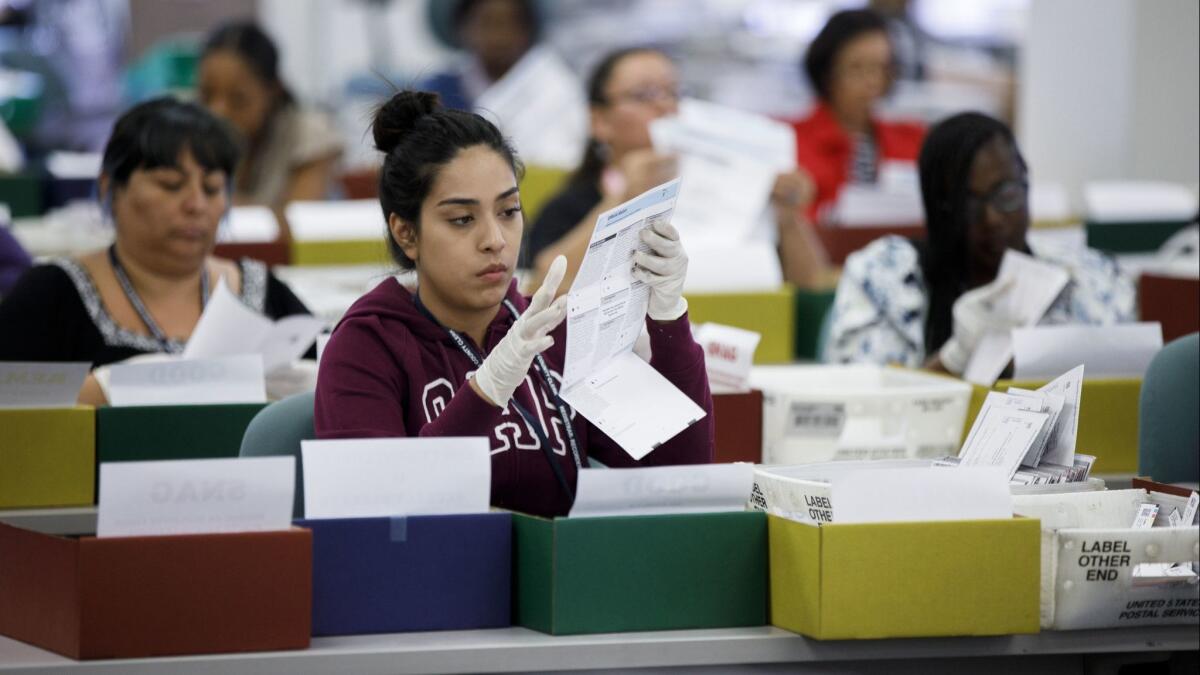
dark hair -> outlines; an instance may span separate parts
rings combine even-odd
[[[1026,167],[1011,130],[1002,122],[982,113],[968,112],[952,116],[935,125],[925,138],[919,157],[919,169],[922,197],[926,218],[927,240],[919,249],[921,265],[929,295],[929,306],[925,329],[926,354],[934,354],[949,338],[953,330],[952,305],[967,288],[969,277],[968,229],[969,225],[968,188],[971,164],[980,148],[994,139],[1002,138],[1011,146],[1020,165]]]
[[[231,51],[244,61],[255,76],[268,86],[277,88],[281,102],[290,102],[295,99],[279,77],[278,67],[279,59],[277,47],[271,38],[253,22],[235,21],[220,26],[209,35],[204,44],[201,54],[201,60],[218,51]]]
[[[419,227],[421,206],[428,194],[440,168],[453,159],[462,150],[479,144],[490,148],[506,160],[519,180],[523,173],[523,168],[512,147],[493,124],[475,113],[443,108],[436,94],[405,90],[395,94],[376,111],[372,125],[373,136],[376,148],[385,154],[379,178],[379,195],[385,222],[392,212],[415,228]],[[389,252],[398,265],[405,269],[414,269],[414,263],[401,249],[390,234],[389,227],[387,239]]]
[[[109,179],[108,192],[101,198],[109,202],[118,187],[124,187],[135,170],[178,166],[180,154],[188,149],[196,162],[207,171],[224,170],[232,186],[232,177],[239,158],[239,149],[232,131],[227,124],[197,104],[164,97],[140,103],[128,110],[117,120],[103,153],[101,172]]]
[[[593,106],[603,106],[609,103],[605,92],[616,68],[625,58],[636,54],[645,53],[664,54],[660,50],[645,46],[634,46],[615,50],[605,54],[594,67],[586,85],[588,103]],[[606,163],[601,142],[589,137],[581,163],[571,175],[570,181],[574,183],[594,184],[598,181]]]
[[[532,43],[536,43],[540,37],[542,25],[540,13],[533,0],[509,0],[515,3],[525,25],[529,32]],[[484,0],[459,0],[453,8],[451,19],[455,29],[461,29],[471,14]]]
[[[810,44],[803,60],[803,67],[814,89],[820,98],[828,100],[830,93],[829,85],[833,68],[837,55],[848,42],[864,34],[878,31],[887,34],[887,24],[879,14],[869,9],[839,11],[832,15],[822,29]]]

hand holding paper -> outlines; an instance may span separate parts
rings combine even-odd
[[[675,227],[665,220],[659,219],[640,232],[640,240],[649,247],[649,251],[637,250],[634,254],[634,278],[646,284],[650,289],[647,313],[651,319],[658,321],[673,321],[687,312],[687,301],[681,296],[687,273],[688,260]]]

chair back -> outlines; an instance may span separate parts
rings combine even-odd
[[[1200,333],[1192,333],[1169,343],[1153,358],[1144,376],[1139,403],[1139,473],[1161,482],[1200,482],[1200,379]]]
[[[304,501],[303,486],[303,470],[301,458],[301,441],[315,439],[314,422],[314,391],[300,393],[272,403],[260,411],[247,426],[240,449],[240,457],[279,456],[294,456],[296,461],[295,486],[293,514],[295,518],[302,518]]]

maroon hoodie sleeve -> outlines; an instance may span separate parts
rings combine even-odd
[[[706,416],[648,454],[640,461],[634,460],[610,438],[589,424],[589,454],[611,467],[623,467],[711,463],[715,453],[713,405],[708,383],[703,350],[693,339],[687,313],[672,322],[657,322],[647,317],[646,321],[651,347],[651,365],[706,412]]]
[[[377,317],[359,317],[344,321],[337,329],[323,352],[317,382],[314,415],[314,426],[317,438],[401,437],[415,435],[406,420],[409,391],[407,365],[397,360],[397,354],[416,359],[419,352],[413,336],[400,326],[394,327],[389,337],[395,344],[391,349],[384,341],[385,330]],[[502,411],[484,400],[465,382],[435,420],[420,427],[417,436],[490,436]]]

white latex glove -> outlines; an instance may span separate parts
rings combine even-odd
[[[514,323],[508,332],[487,357],[474,375],[474,382],[479,391],[494,404],[502,408],[506,407],[514,391],[523,381],[535,357],[555,343],[549,333],[557,327],[566,316],[566,295],[554,300],[556,292],[564,277],[567,263],[565,257],[560,255],[553,261],[541,286],[532,297],[529,307]]]
[[[1015,279],[1008,279],[1002,282],[996,281],[964,293],[955,302],[952,309],[953,321],[953,334],[939,352],[939,359],[948,372],[961,375],[975,350],[984,336],[991,332],[1005,333],[1023,324],[1020,317],[1012,316],[1006,308],[1008,304],[1000,301],[1013,287]]]
[[[650,247],[651,252],[636,251],[633,258],[634,264],[632,276],[650,286],[650,293],[647,312],[651,319],[658,321],[673,321],[683,315],[687,310],[688,305],[682,294],[687,271],[688,260],[676,228],[668,222],[659,221],[641,231],[641,240]]]

